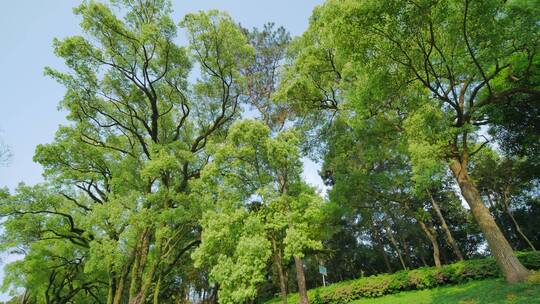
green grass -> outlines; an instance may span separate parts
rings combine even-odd
[[[499,303],[528,304],[540,303],[540,285],[527,283],[510,285],[505,283],[503,279],[487,279],[489,280],[475,281],[458,285],[441,287],[425,290],[403,292],[372,299],[363,299],[351,302],[355,304],[401,304],[405,303],[424,304],[476,304],[491,303],[495,304]]]
[[[430,267],[425,267],[409,270],[404,270],[391,274],[381,274],[335,283],[325,287],[320,287],[308,290],[308,295],[312,304],[383,303],[452,303],[465,304],[488,303],[535,303],[540,304],[540,271],[532,272],[528,283],[513,285],[505,284],[501,278],[501,274],[493,257],[456,262],[452,264],[444,265],[440,268]],[[522,252],[516,254],[525,267],[534,270],[540,270],[540,252]],[[288,296],[288,303],[298,303],[298,294],[294,293]],[[276,296],[264,304],[281,304],[280,298]]]

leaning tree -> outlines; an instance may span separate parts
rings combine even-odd
[[[516,258],[509,244],[486,207],[478,190],[470,175],[470,159],[490,141],[481,127],[490,123],[487,114],[489,106],[519,99],[539,99],[540,91],[535,81],[524,81],[537,76],[540,29],[538,25],[539,5],[534,1],[380,1],[327,1],[313,13],[309,29],[298,42],[294,61],[282,85],[280,99],[289,101],[295,108],[307,113],[322,109],[335,109],[346,113],[353,119],[368,118],[381,111],[389,115],[396,115],[404,119],[404,131],[409,139],[408,148],[415,174],[424,176],[441,171],[442,166],[451,171],[486,239],[491,252],[509,282],[522,281],[527,275],[527,271]]]

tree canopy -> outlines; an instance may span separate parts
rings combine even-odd
[[[284,304],[290,292],[298,292],[300,304],[309,304],[307,289],[323,285],[319,265],[329,268],[323,282],[335,282],[372,274],[433,265],[440,269],[445,264],[490,254],[509,283],[525,281],[529,273],[516,256],[515,251],[540,249],[539,161],[540,39],[540,3],[535,0],[491,1],[407,1],[329,0],[314,10],[307,31],[293,39],[286,29],[269,22],[262,29],[242,27],[226,13],[215,10],[188,14],[180,20],[173,20],[170,0],[113,0],[105,2],[85,1],[73,10],[80,17],[82,34],[52,41],[55,54],[65,62],[66,70],[45,69],[45,74],[66,87],[59,107],[67,113],[68,124],[59,126],[53,142],[36,146],[34,160],[44,168],[45,182],[31,186],[22,184],[13,191],[0,188],[2,227],[0,249],[21,258],[7,265],[3,288],[21,303],[257,303],[279,294]],[[322,193],[303,179],[305,156],[321,163],[319,174],[329,191]],[[178,44],[179,32],[187,35],[187,45]],[[0,165],[7,154],[0,147]]]

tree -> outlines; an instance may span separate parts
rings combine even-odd
[[[484,114],[487,107],[517,96],[536,98],[540,95],[538,88],[521,82],[504,81],[507,77],[526,78],[534,74],[532,67],[537,60],[539,29],[537,25],[538,6],[530,2],[511,1],[507,2],[492,1],[474,2],[465,0],[445,2],[408,2],[330,1],[315,12],[309,29],[305,36],[317,38],[305,39],[312,44],[298,55],[293,69],[302,73],[290,74],[284,87],[285,96],[298,101],[306,100],[298,95],[313,96],[315,100],[325,101],[326,87],[337,87],[337,95],[348,100],[341,108],[354,110],[358,118],[391,103],[406,119],[405,127],[409,140],[408,146],[415,172],[420,173],[432,170],[439,171],[441,166],[447,165],[459,187],[488,243],[490,250],[508,282],[523,281],[528,273],[514,255],[511,247],[485,206],[478,190],[470,176],[470,158],[485,146],[479,126],[487,123]],[[331,70],[322,75],[341,75],[325,80],[321,86],[307,85],[309,78],[320,64],[333,62],[338,72]],[[314,49],[321,53],[330,49],[333,60],[329,60],[317,54]],[[292,88],[299,88],[298,93],[292,93]]]
[[[26,295],[33,303],[62,303],[73,301],[80,303],[102,303],[106,297],[106,290],[102,284],[107,280],[107,273],[99,271],[85,274],[84,269],[88,258],[89,241],[94,237],[81,224],[84,215],[78,211],[72,212],[66,198],[59,194],[55,194],[44,186],[40,185],[32,187],[20,185],[15,195],[3,197],[2,202],[1,213],[8,217],[3,226],[5,230],[2,240],[2,249],[14,255],[24,255],[24,259],[16,261],[6,266],[6,275],[3,288],[22,286],[27,290]]]
[[[529,196],[528,193],[534,193],[535,189],[535,178],[531,171],[535,169],[528,159],[513,159],[501,157],[491,150],[486,150],[481,153],[479,153],[474,164],[475,168],[473,177],[483,195],[489,203],[495,214],[501,210],[511,221],[516,233],[527,245],[531,250],[535,251],[536,249],[532,242],[526,235],[514,215],[512,210],[517,208]]]
[[[464,260],[463,254],[462,254],[456,241],[449,227],[445,218],[442,213],[439,205],[435,199],[432,193],[428,189],[427,193],[432,206],[439,220],[448,242],[451,246],[454,253],[459,260]]]
[[[280,82],[282,73],[282,64],[285,62],[286,52],[291,40],[290,35],[284,27],[275,28],[275,23],[268,23],[263,26],[262,30],[255,28],[251,30],[243,29],[244,32],[255,51],[255,58],[252,63],[243,72],[247,82],[248,101],[249,105],[257,111],[258,118],[273,130],[282,130],[287,118],[287,110],[285,105],[273,102],[272,98]]]
[[[84,276],[85,272],[105,274],[91,277],[92,288],[98,288],[101,301],[109,303],[144,303],[151,296],[155,304],[165,297],[179,298],[181,291],[176,287],[180,281],[184,289],[190,290],[190,267],[189,254],[200,242],[200,226],[198,222],[203,212],[201,201],[192,192],[192,183],[212,158],[207,148],[208,142],[218,142],[223,139],[230,124],[238,117],[240,104],[245,93],[245,82],[241,72],[252,63],[253,51],[242,31],[228,15],[215,11],[187,15],[180,24],[188,33],[189,47],[175,45],[177,27],[170,17],[170,1],[122,1],[113,1],[124,14],[118,17],[108,5],[91,1],[82,4],[74,10],[82,19],[81,26],[84,35],[54,41],[55,54],[64,59],[68,69],[66,73],[47,68],[45,73],[67,87],[61,107],[68,112],[69,126],[60,127],[54,142],[37,148],[35,160],[43,165],[49,184],[31,212],[37,227],[52,222],[62,226],[63,231],[48,229],[42,246],[65,246],[57,253],[61,258],[82,257],[69,271],[58,273],[53,265],[42,270],[50,276],[55,275],[55,294],[67,294],[78,288],[64,283],[75,276]],[[44,285],[35,288],[26,271],[31,271],[37,257],[43,258],[44,253],[34,246],[35,239],[22,235],[30,244],[24,260],[17,262],[19,276],[12,274],[6,284],[13,284],[12,288],[26,287],[40,303],[61,303],[56,297],[43,298]],[[29,216],[23,204],[13,204],[3,215],[8,225],[25,227]],[[194,62],[201,67],[200,80],[190,86],[188,76]],[[18,246],[19,240],[5,245]],[[22,197],[26,189],[14,197]]]
[[[330,199],[351,210],[354,215],[360,214],[360,220],[367,220],[367,226],[371,225],[370,221],[377,221],[369,214],[374,204],[389,205],[397,202],[402,205],[399,213],[405,213],[416,222],[432,244],[436,264],[440,264],[438,234],[435,228],[437,226],[430,213],[437,217],[441,223],[441,230],[445,231],[446,238],[458,259],[463,259],[460,250],[436,201],[430,191],[441,190],[441,194],[454,191],[445,185],[448,178],[444,171],[429,171],[413,174],[408,150],[407,135],[404,131],[404,115],[400,112],[399,103],[395,103],[383,105],[359,117],[351,117],[346,106],[337,116],[330,132],[326,136],[327,144],[323,169],[324,177],[328,179],[333,188],[330,192]],[[451,200],[443,195],[440,199],[449,204]],[[388,240],[397,248],[397,241],[390,239]]]
[[[269,128],[259,121],[245,120],[233,125],[225,143],[216,148],[215,161],[202,172],[208,182],[204,187],[209,203],[214,206],[204,216],[201,246],[193,254],[198,266],[207,265],[211,268],[211,277],[220,287],[220,303],[236,303],[255,298],[257,285],[263,281],[267,263],[271,255],[273,263],[278,270],[282,300],[286,303],[287,293],[283,262],[292,258],[295,262],[298,288],[302,303],[308,303],[306,282],[302,259],[308,251],[321,249],[320,232],[322,221],[322,200],[311,187],[302,182],[300,177],[301,167],[298,136],[291,130],[282,132],[272,137]]]

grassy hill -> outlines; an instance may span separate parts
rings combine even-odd
[[[401,304],[405,303],[424,304],[481,304],[485,303],[494,304],[502,303],[523,304],[529,304],[540,303],[540,285],[537,283],[527,283],[510,285],[505,283],[502,279],[487,279],[489,280],[473,281],[459,285],[439,287],[427,290],[411,291],[402,292],[397,294],[389,295],[377,298],[357,300],[351,303],[358,304]]]
[[[500,271],[492,257],[483,259],[469,260],[446,265],[441,268],[429,267],[401,271],[391,274],[381,274],[333,284],[309,290],[308,295],[312,304],[380,303],[458,303],[465,304],[488,303],[540,303],[540,272],[534,272],[531,276],[531,281],[527,283],[511,285],[505,284],[501,277]],[[523,252],[517,254],[521,262],[529,269],[540,269],[540,252]],[[288,303],[298,303],[298,294],[289,294]],[[282,301],[276,297],[265,304],[277,304]]]

